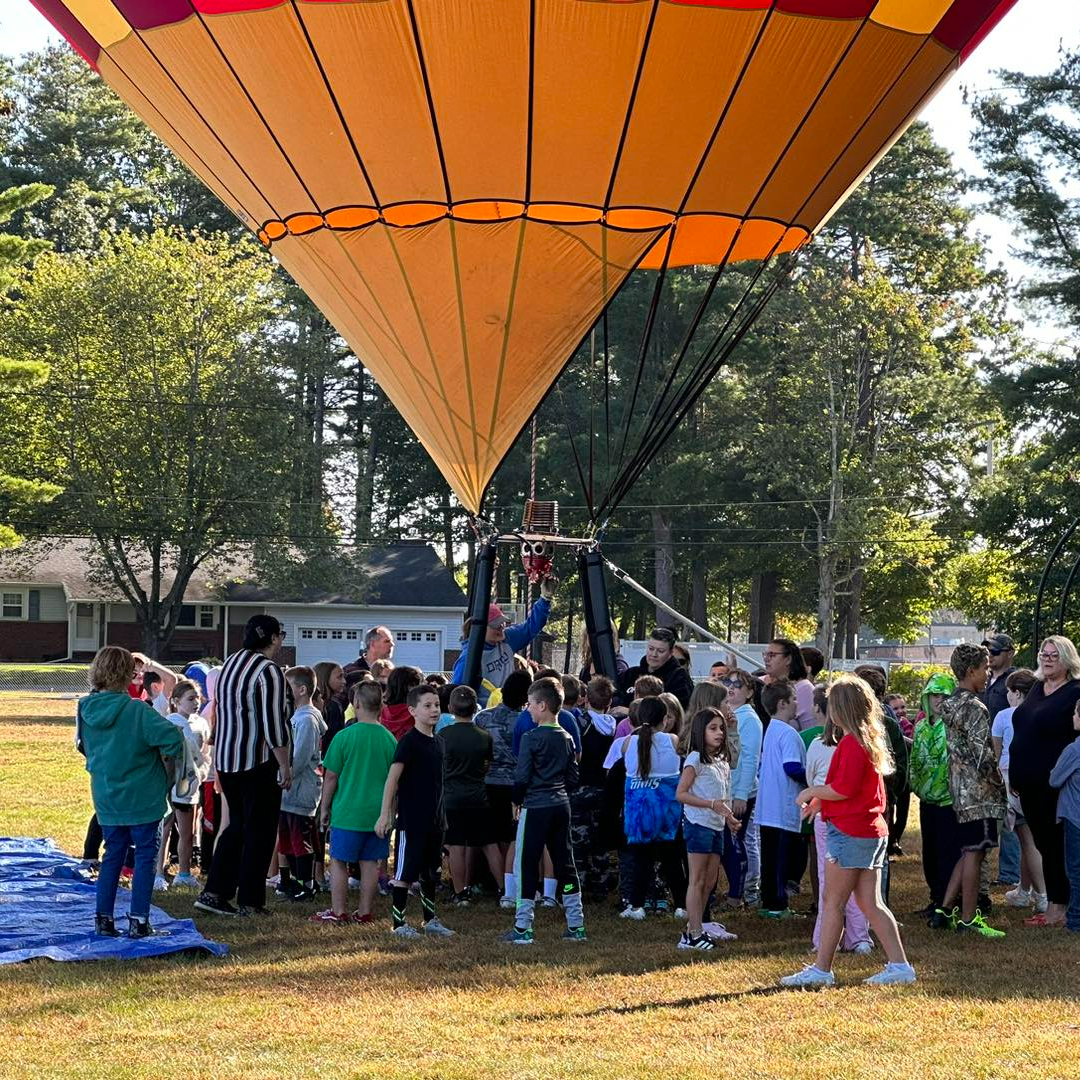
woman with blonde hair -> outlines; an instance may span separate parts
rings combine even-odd
[[[595,674],[592,665],[591,644],[587,627],[583,626],[580,645],[580,653],[582,665],[579,677],[583,683],[587,684]],[[629,669],[629,665],[621,653],[618,632],[614,620],[610,623],[616,662],[616,672],[607,674],[615,681]]]
[[[1035,684],[1013,714],[1013,732],[1009,761],[1009,785],[1019,798],[1024,817],[1042,858],[1048,904],[1047,911],[1027,919],[1025,924],[1040,927],[1063,927],[1070,896],[1069,880],[1066,873],[1063,824],[1057,820],[1057,791],[1049,783],[1050,773],[1061,753],[1075,738],[1072,717],[1080,697],[1080,656],[1069,638],[1054,635],[1041,642]]]
[[[895,767],[885,731],[882,707],[868,684],[858,676],[844,675],[830,686],[827,716],[843,734],[830,761],[825,783],[803,789],[796,798],[806,817],[821,812],[826,824],[825,884],[819,943],[815,963],[780,981],[782,986],[810,988],[836,985],[831,966],[843,933],[845,908],[852,895],[881,943],[888,961],[884,970],[864,981],[873,985],[912,983],[916,980],[914,968],[908,963],[895,919],[881,897],[881,871],[885,865],[888,831],[884,816],[886,802],[884,779]]]

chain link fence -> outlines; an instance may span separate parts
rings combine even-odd
[[[6,663],[0,665],[0,693],[48,693],[76,697],[88,692],[88,664],[30,664]]]

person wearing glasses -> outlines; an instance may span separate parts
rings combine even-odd
[[[1000,712],[1008,707],[1006,680],[1016,669],[1013,662],[1015,655],[1014,641],[1009,635],[1001,633],[990,636],[980,643],[989,651],[988,679],[986,687],[981,697],[992,719]]]
[[[789,639],[775,638],[769,642],[763,657],[763,661],[767,678],[770,683],[785,680],[793,685],[796,701],[796,714],[792,725],[797,731],[802,732],[817,725],[813,710],[813,685],[808,676],[808,671],[804,657],[798,645]]]
[[[1046,912],[1025,920],[1028,926],[1064,928],[1070,893],[1069,881],[1066,873],[1063,823],[1057,820],[1057,790],[1050,785],[1050,773],[1061,754],[1075,737],[1072,718],[1080,697],[1080,656],[1071,640],[1062,636],[1050,636],[1041,643],[1035,684],[1013,714],[1013,733],[1009,758],[1009,785],[1019,798],[1024,817],[1042,857],[1048,904]]]
[[[688,706],[693,689],[693,682],[688,667],[680,664],[675,654],[677,639],[675,632],[668,627],[655,627],[649,636],[645,655],[640,663],[628,669],[619,679],[619,689],[623,705],[628,705],[633,696],[634,682],[643,675],[651,675],[660,679],[663,683],[664,692],[673,693],[685,710]]]
[[[206,888],[195,902],[196,909],[213,915],[266,914],[265,873],[276,848],[281,795],[291,787],[290,712],[285,675],[275,660],[285,640],[285,632],[275,617],[260,613],[247,620],[241,649],[226,659],[217,681],[214,735],[214,760],[223,796],[229,808],[229,822],[217,840]],[[236,895],[240,911],[230,903]]]

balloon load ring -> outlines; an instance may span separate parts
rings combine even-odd
[[[536,584],[552,576],[555,550],[555,538],[558,533],[558,503],[531,499],[526,501],[522,525],[521,557],[526,576],[530,584]]]

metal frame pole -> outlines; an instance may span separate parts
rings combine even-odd
[[[579,576],[582,590],[585,622],[589,638],[593,673],[607,676],[613,680],[617,679],[617,660],[604,571],[605,560],[598,549],[580,552],[579,559]]]
[[[464,672],[464,683],[479,691],[482,680],[481,667],[488,623],[488,612],[490,607],[497,548],[492,539],[485,539],[480,546],[476,561],[472,594],[470,598],[470,627],[467,647],[467,660]]]
[[[1041,619],[1041,608],[1050,573],[1054,564],[1063,548],[1080,526],[1080,517],[1073,520],[1052,551],[1045,565],[1041,576],[1036,599],[1034,612],[1032,645],[1033,653],[1037,653],[1040,643]]]

